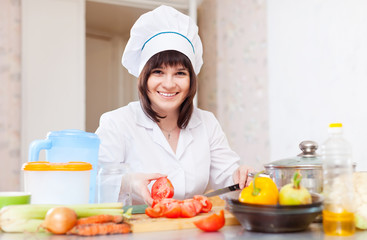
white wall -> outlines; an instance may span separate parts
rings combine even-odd
[[[367,105],[367,26],[367,1],[361,0],[342,1],[328,0],[321,1],[317,0],[268,0],[268,48],[270,119],[271,160],[294,156],[299,153],[298,144],[304,140],[314,140],[320,144],[326,139],[328,124],[332,122],[343,122],[346,136],[352,144],[354,157],[358,170],[367,170],[367,153],[365,149],[367,133]]]
[[[26,162],[30,142],[36,139],[44,139],[49,131],[74,128],[84,130],[85,126],[85,16],[85,0],[23,0],[21,4],[22,8],[22,130],[22,161]]]

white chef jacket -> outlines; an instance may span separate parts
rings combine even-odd
[[[176,153],[175,154],[158,125],[144,113],[139,102],[132,102],[126,106],[103,114],[100,119],[100,124],[96,132],[100,139],[99,162],[123,162],[129,164],[131,172],[152,173],[166,174],[174,186],[174,199],[186,199],[198,194],[203,194],[206,190],[221,188],[233,184],[232,174],[239,167],[239,156],[230,149],[226,137],[214,115],[210,112],[195,108],[187,127],[180,132]],[[138,204],[145,203],[140,199],[133,199],[133,203]]]

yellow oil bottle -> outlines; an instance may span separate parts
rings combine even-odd
[[[329,125],[328,132],[329,136],[325,142],[321,145],[321,155],[323,163],[323,193],[324,199],[323,222],[323,227],[325,235],[340,236],[349,236],[355,233],[354,211],[355,211],[354,200],[353,167],[351,147],[348,141],[344,138],[343,134],[342,123],[333,123]]]
[[[323,210],[323,225],[324,233],[328,235],[339,236],[349,236],[354,234],[355,232],[355,227],[354,214],[350,212],[344,211],[340,213],[335,213],[327,210]]]

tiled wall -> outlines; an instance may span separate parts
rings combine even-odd
[[[20,130],[21,92],[21,72],[20,53],[21,47],[20,38],[21,29],[20,20],[21,15],[20,8],[20,0],[2,0],[0,3],[0,191],[12,191],[19,190],[20,186],[20,177],[19,179],[21,165],[20,152]]]
[[[242,163],[250,165],[257,169],[262,169],[264,163],[269,162],[268,105],[267,61],[266,10],[266,1],[256,0],[239,1],[235,0],[204,0],[199,9],[198,17],[199,33],[203,41],[204,49],[204,64],[199,77],[199,107],[214,112],[227,136],[231,146],[241,157]]]

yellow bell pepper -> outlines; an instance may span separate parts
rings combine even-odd
[[[239,197],[239,201],[243,203],[257,204],[272,205],[276,205],[278,202],[278,198],[279,194],[278,189],[276,185],[273,180],[267,177],[261,177],[257,176],[261,173],[258,173],[250,183],[249,186],[244,188],[241,192]]]

